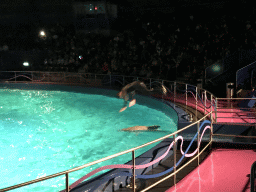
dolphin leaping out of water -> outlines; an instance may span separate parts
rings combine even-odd
[[[129,132],[138,131],[157,131],[157,129],[161,126],[154,125],[152,126],[135,126],[127,128],[122,129],[121,131],[131,131]]]

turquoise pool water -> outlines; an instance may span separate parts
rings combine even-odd
[[[160,111],[138,103],[134,106],[121,113],[118,112],[123,105],[123,100],[113,97],[94,94],[89,94],[73,92],[37,90],[0,89],[0,145],[1,149],[0,158],[0,168],[1,172],[0,189],[17,184],[73,168],[143,144],[175,131],[177,130],[177,119],[172,119],[164,113]],[[65,185],[65,175],[53,179],[17,189],[12,191],[58,191],[63,189]],[[71,184],[84,175],[94,169],[104,165],[125,163],[131,159],[131,154],[128,154],[70,174],[69,180]],[[137,125],[144,125],[146,126],[157,125],[161,126],[159,132],[123,132],[119,129],[130,127]],[[136,152],[136,157],[154,146],[152,145]],[[175,111],[168,110],[175,115]]]

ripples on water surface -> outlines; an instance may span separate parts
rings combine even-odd
[[[123,101],[120,99],[98,95],[59,91],[43,91],[29,90],[7,89],[0,89],[0,145],[1,149],[0,158],[0,167],[1,173],[0,188],[6,187],[24,182],[73,168],[137,146],[153,140],[172,132],[176,130],[176,123],[162,112],[137,104],[121,113],[118,112],[123,105]],[[12,191],[57,191],[63,189],[65,185],[65,175],[56,178],[26,187],[20,188]],[[72,183],[90,171],[98,167],[111,164],[124,163],[130,160],[132,154],[128,154],[102,163],[98,165],[70,174],[70,183]],[[147,126],[156,125],[160,125],[162,132],[123,132],[118,130],[136,125],[143,125]],[[154,146],[150,146],[136,152],[136,156],[147,150]]]

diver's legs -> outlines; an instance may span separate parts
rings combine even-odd
[[[124,104],[123,108],[118,111],[121,112],[122,112],[126,109],[128,108],[126,107],[128,102],[127,100],[124,100]],[[128,98],[129,98],[129,97],[128,96]]]
[[[135,94],[135,91],[133,91],[132,93],[131,91],[132,99],[129,104],[129,108],[130,107],[136,104],[136,99],[133,99]]]
[[[130,101],[129,106],[130,107],[136,104],[136,99],[132,99],[134,100]]]
[[[119,112],[122,112],[127,109],[126,105],[125,107],[121,108]]]

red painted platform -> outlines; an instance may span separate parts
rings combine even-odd
[[[251,166],[256,160],[256,150],[246,150],[224,149],[218,149],[213,151],[212,151],[210,155],[194,170],[190,173],[174,186],[167,190],[166,192],[250,192],[250,176]]]
[[[198,167],[182,179],[177,185],[170,188],[165,192],[250,192],[250,173],[252,164],[256,161],[256,150],[247,150],[225,149],[215,149]],[[242,123],[256,123],[255,113],[248,113],[248,110],[239,109],[238,104],[242,100],[234,102],[222,101],[221,100],[217,102],[218,108],[224,108],[222,109],[217,109],[217,113],[212,113],[214,119],[217,114],[217,123],[223,124]],[[210,113],[211,109],[215,111],[214,107],[210,107],[211,103],[207,97],[206,106],[209,108],[205,110],[203,103],[205,104],[204,99],[202,103],[199,99],[197,105],[197,110],[204,114]],[[195,95],[188,94],[187,101],[187,105],[195,109],[196,109],[196,104]],[[175,100],[175,102],[185,105],[186,103],[186,98],[185,94],[177,93]],[[165,99],[174,102],[174,96],[169,94],[163,98]]]

